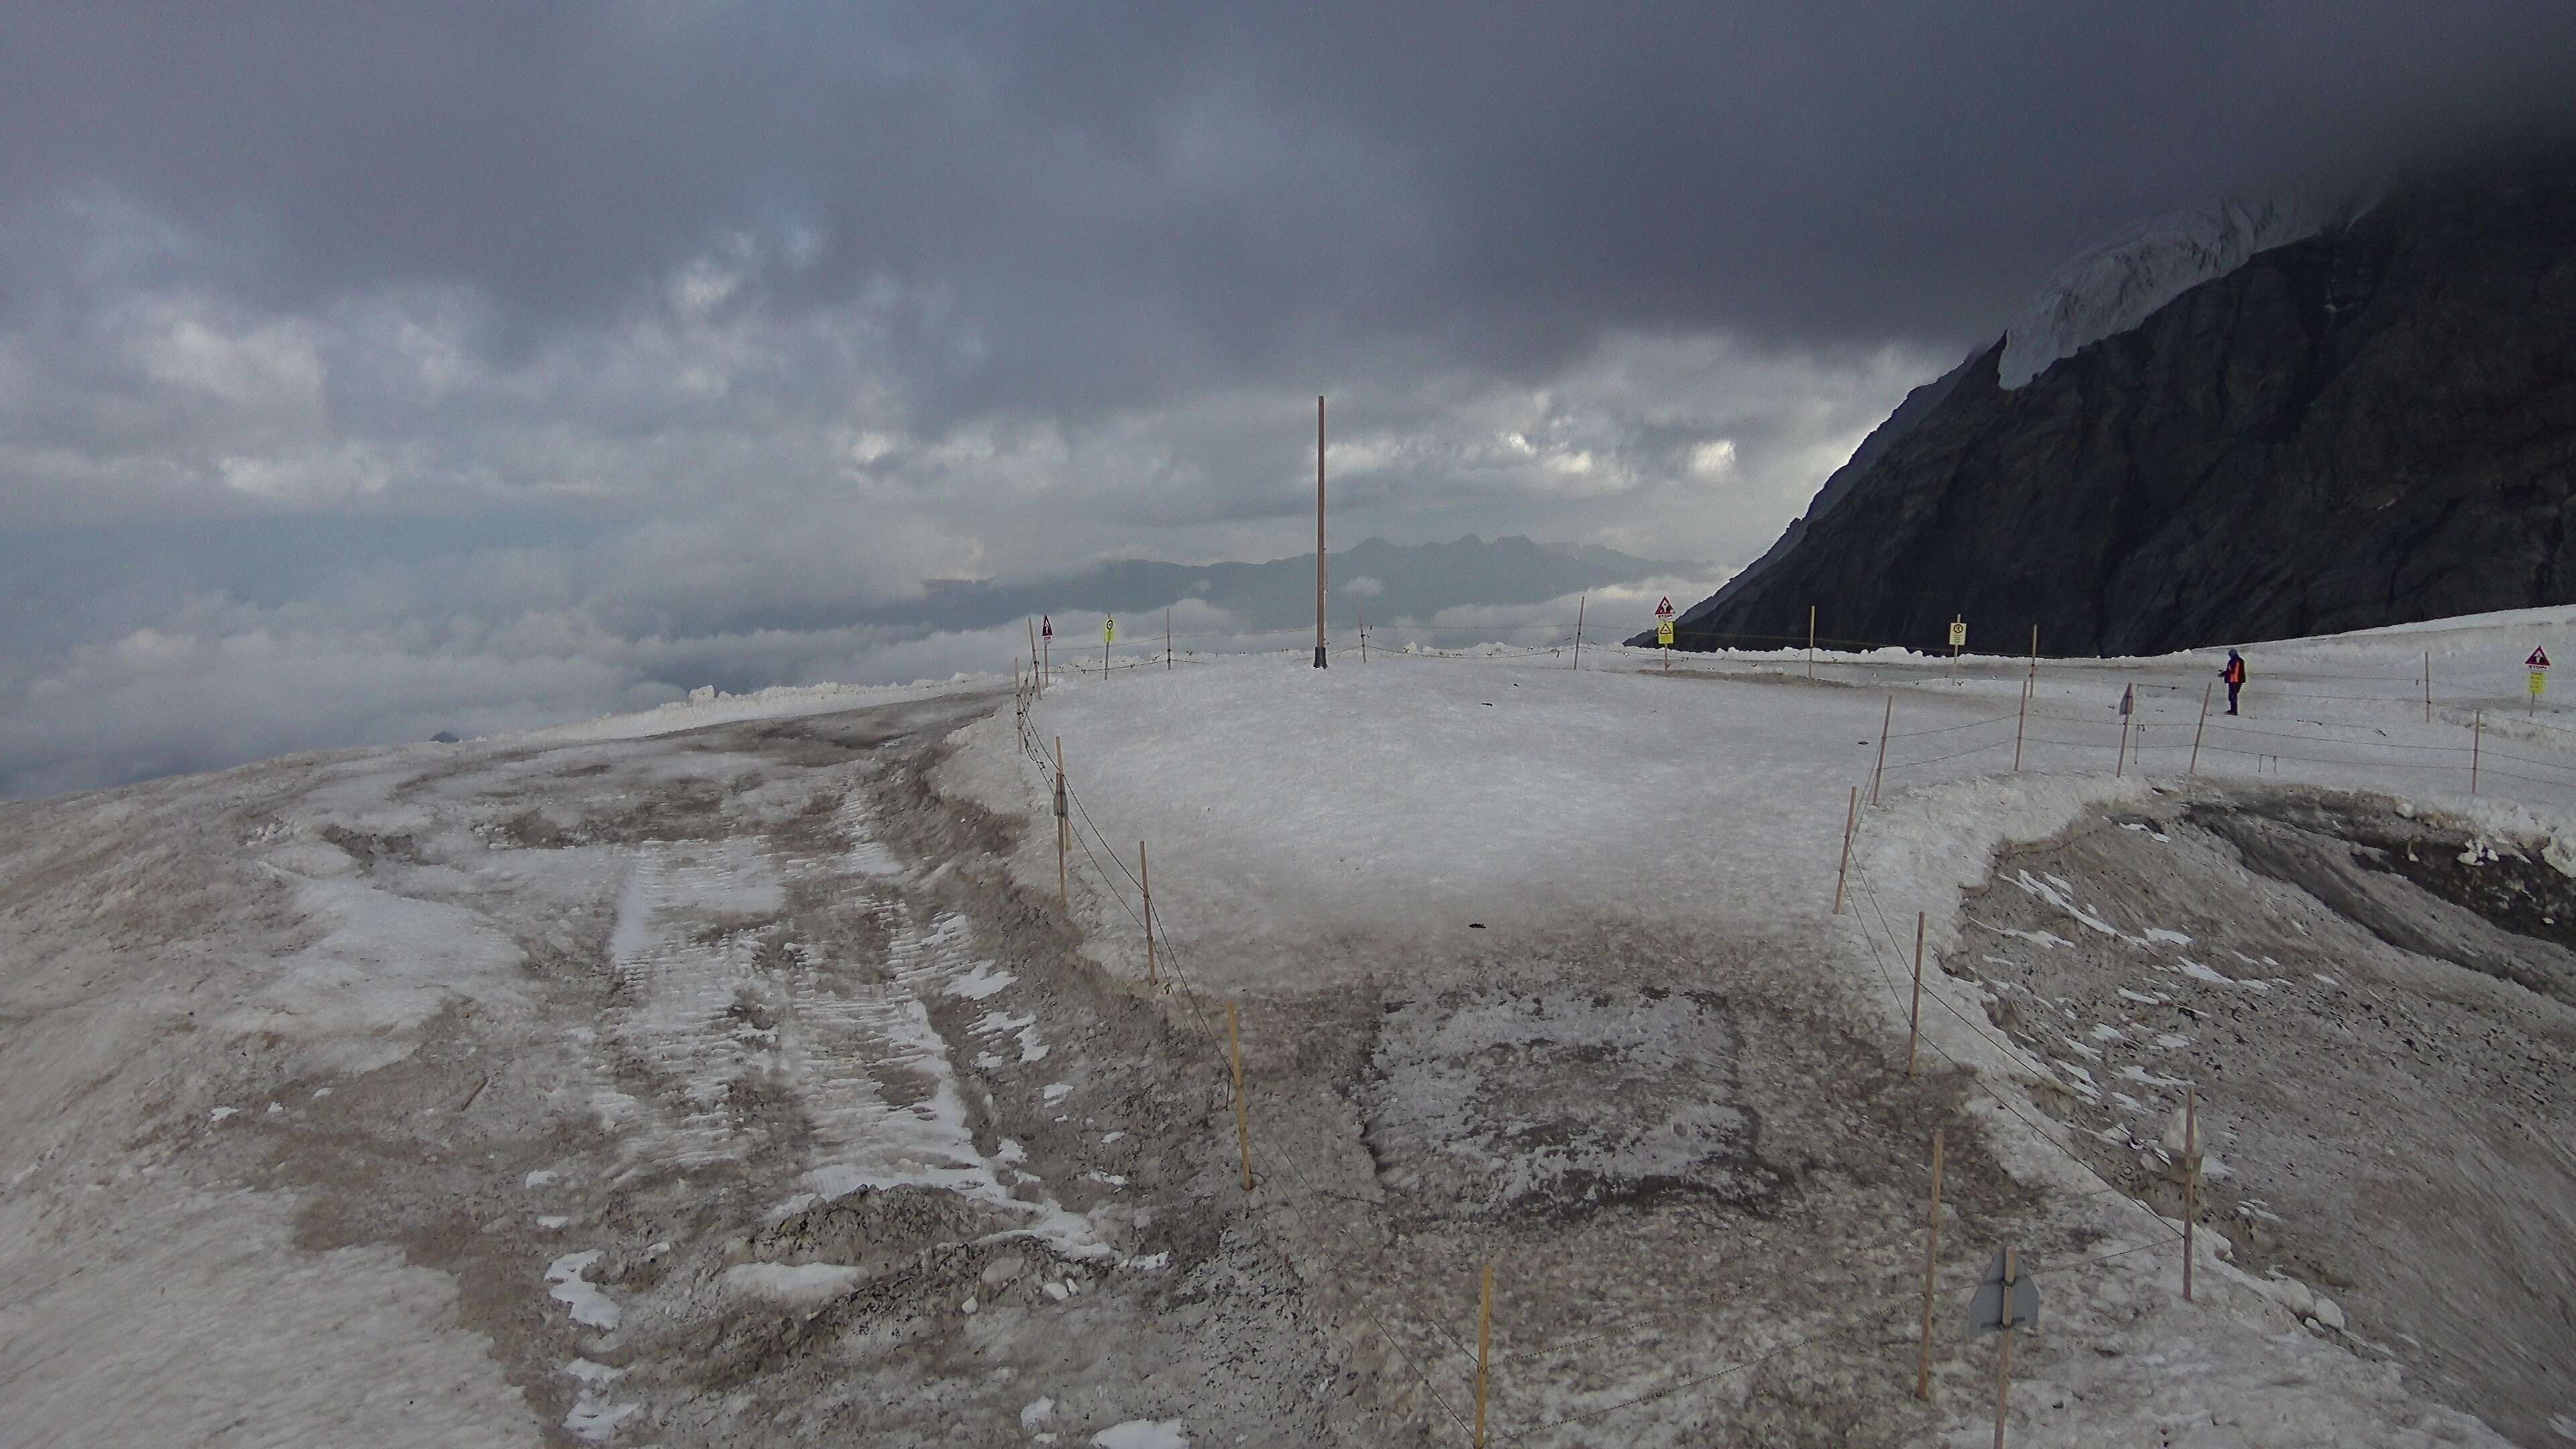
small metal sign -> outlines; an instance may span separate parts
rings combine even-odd
[[[1949,644],[1956,650],[1964,647],[1967,635],[1967,627],[1962,620],[1955,620],[1949,627]]]
[[[2528,677],[2529,694],[2536,699],[2545,693],[2547,670],[2535,668],[2530,671]]]
[[[2034,1328],[2038,1309],[2038,1296],[2034,1278],[2019,1269],[2015,1250],[2000,1250],[1981,1287],[1973,1298],[1969,1312],[1970,1337],[2011,1329]],[[2005,1315],[2007,1289],[2011,1296],[2009,1321]]]
[[[2552,666],[2544,647],[2537,647],[2525,661],[2526,668],[2535,671],[2545,671]]]
[[[2120,715],[2125,718],[2131,716],[2135,709],[2135,703],[2134,684],[2124,688],[2124,692],[2118,707]]]
[[[1675,626],[1671,618],[1659,619],[1657,629],[1659,647],[1669,648],[1673,645],[1675,636]]]
[[[1052,640],[1054,632],[1052,628],[1051,616],[1042,616],[1041,633],[1043,639]]]
[[[1669,619],[1675,616],[1675,610],[1670,598],[1666,596],[1661,599],[1654,615],[1660,619]]]
[[[1113,643],[1116,636],[1116,628],[1114,616],[1104,616],[1104,643]]]

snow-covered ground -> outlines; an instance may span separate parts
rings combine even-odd
[[[1655,656],[1337,657],[1329,672],[1274,656],[1058,680],[1023,729],[1004,693],[720,700],[538,737],[297,759],[0,812],[0,1388],[0,1443],[175,1442],[225,1423],[251,1442],[933,1443],[1466,1442],[1479,1267],[1497,1267],[1490,1413],[1501,1442],[1986,1443],[1993,1343],[1960,1334],[1967,1292],[1997,1246],[2023,1247],[2045,1303],[2016,1367],[2014,1444],[2502,1443],[2381,1353],[2390,1325],[2321,1323],[2203,1234],[2199,1302],[2181,1303],[2173,1228],[2068,1146],[2063,1086],[1987,1022],[1992,987],[1932,970],[1922,1075],[1904,1077],[1906,913],[1923,912],[1936,964],[1962,949],[1961,901],[2008,843],[2049,839],[2088,813],[2256,783],[2384,790],[2533,856],[2576,861],[2576,760],[2550,707],[2524,717],[2520,657],[2576,632],[2572,609],[2255,648],[2243,719],[2199,720],[2217,655],[2040,666],[1997,657],[1827,656]],[[1931,1403],[1912,1398],[1926,1138],[1946,1123],[1950,1145]],[[1257,1189],[1241,1190],[1221,1000],[1239,1003]],[[1047,764],[1061,737],[1078,841],[1061,910]],[[1146,845],[1162,942],[1151,989],[1132,876]],[[1836,881],[1853,790],[1863,803],[1840,915]],[[2185,1079],[2142,1069],[2140,1122]]]

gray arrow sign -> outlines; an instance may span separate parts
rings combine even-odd
[[[1983,1283],[1972,1300],[1970,1308],[1970,1337],[2001,1331],[2006,1326],[2003,1314],[2006,1288],[2007,1252],[1999,1251]],[[2011,1327],[2024,1330],[2035,1326],[2039,1300],[2035,1280],[2027,1271],[2019,1271],[2011,1285],[2012,1303]]]

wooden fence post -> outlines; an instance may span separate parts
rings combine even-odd
[[[2211,696],[2215,684],[2205,684],[2203,701],[2197,726],[2187,775],[2196,776],[2197,757],[2206,723]]]
[[[1139,850],[1140,890],[1143,902],[1143,919],[1147,946],[1149,987],[1158,985],[1157,962],[1154,935],[1154,920],[1150,888],[1150,871],[1147,859],[1146,842],[1140,841]]]
[[[2482,747],[2482,711],[2473,711],[2473,736],[2471,790],[2472,796],[2477,795],[2480,759]]]
[[[1807,668],[1808,679],[1811,684],[1815,682],[1815,656],[1817,624],[1817,608],[1811,604],[1810,613],[1810,624],[1807,648]]]
[[[1939,1215],[1943,1169],[1943,1138],[1941,1130],[1936,1127],[1932,1141],[1932,1170],[1930,1199],[1927,1217],[1927,1242],[1925,1259],[1922,1331],[1915,1396],[1921,1400],[1929,1400],[1929,1373],[1934,1309]]]
[[[1850,851],[1856,826],[1857,786],[1852,786],[1851,790],[1841,860],[1838,872],[1833,914],[1838,915],[1842,912]]]
[[[1997,1399],[1994,1449],[2005,1449],[2006,1420],[2009,1398],[2010,1367],[2012,1354],[2014,1295],[2018,1274],[2017,1249],[2006,1247],[2003,1280]]]
[[[1061,737],[1055,736],[1056,776],[1055,810],[1058,823],[1060,903],[1069,910],[1069,884],[1067,860],[1069,848],[1069,789],[1065,775]]]
[[[1573,667],[1579,671],[1580,663],[1580,652],[1584,627],[1585,607],[1588,602],[1588,595],[1579,595],[1578,604],[1578,627],[1574,638]]]
[[[1043,674],[1035,621],[1027,621],[1031,646],[1031,670],[1037,681],[1036,687],[1039,693],[1043,693]]]
[[[2194,1282],[2194,1239],[2197,1211],[2197,1189],[2199,1170],[2196,1131],[2196,1088],[2187,1087],[2184,1155],[2186,1175],[2186,1196],[2183,1237],[2184,1251],[2183,1276],[2183,1296],[2186,1302],[2192,1301]]]
[[[1877,756],[1877,761],[1873,773],[1872,802],[1875,807],[1880,801],[1880,792],[1886,755],[1889,730],[1892,726],[1892,712],[1893,698],[1891,693],[1887,698]]]
[[[1483,1266],[1481,1302],[1479,1319],[1475,1399],[1474,1442],[1476,1449],[1486,1449],[1487,1397],[1493,1270],[1489,1263]]]
[[[1243,1191],[1250,1192],[1255,1187],[1249,1155],[1248,1114],[1240,1049],[1237,1004],[1229,1000],[1227,1007],[1227,1020],[1237,1120]]]
[[[2425,723],[2430,724],[2432,720],[2432,704],[2430,691],[2429,648],[2424,653],[2424,665],[2423,670]]]
[[[1927,913],[1918,912],[1918,925],[1914,957],[1912,999],[1909,1020],[1909,1038],[1906,1076],[1910,1079],[1915,1075],[1923,974],[1923,962]]]
[[[1168,673],[1172,667],[1173,641],[1171,611],[1167,606],[1166,611],[1166,668]]]
[[[2117,756],[2115,760],[2115,779],[2124,773],[2125,759],[2135,704],[2134,689],[2133,684],[2125,689],[2120,716],[2121,737]]]
[[[2014,763],[2013,769],[2016,774],[2021,768],[2029,700],[2031,691],[2028,683],[2022,693],[2017,720]]]

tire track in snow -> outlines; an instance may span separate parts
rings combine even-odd
[[[850,843],[838,856],[794,871],[864,900],[889,946],[884,966],[886,981],[865,983],[803,941],[764,951],[756,927],[784,908],[786,882],[756,842],[649,843],[637,849],[621,893],[610,951],[619,999],[604,1023],[612,1073],[621,1060],[652,1077],[653,1102],[604,1089],[597,1101],[625,1142],[619,1181],[664,1167],[688,1171],[747,1160],[764,1146],[767,1128],[736,1111],[737,1084],[749,1077],[790,1105],[803,1122],[801,1188],[775,1215],[864,1188],[934,1186],[1028,1222],[1004,1235],[1037,1237],[1069,1257],[1108,1254],[1086,1219],[1061,1207],[1036,1176],[979,1151],[949,1043],[933,1021],[929,1003],[943,995],[981,1000],[1010,980],[977,954],[968,920],[952,911],[925,923],[895,885],[902,866],[869,832],[872,811],[855,797],[836,812],[835,825]],[[977,1036],[1015,1036],[1014,1059],[1031,1063],[1048,1054],[1033,1019],[994,1013],[976,1024]]]

